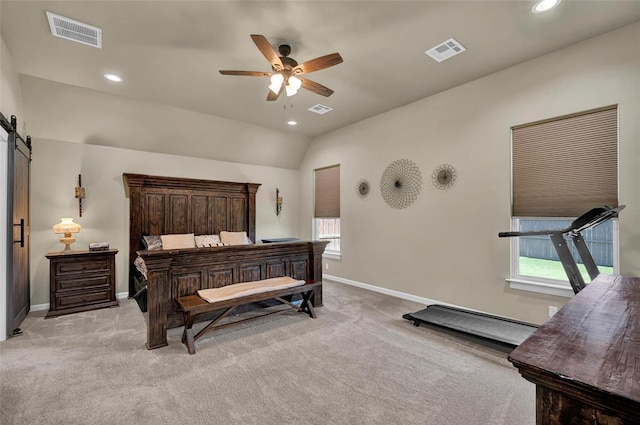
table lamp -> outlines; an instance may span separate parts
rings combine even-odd
[[[59,241],[65,245],[64,251],[70,251],[70,245],[77,240],[71,235],[74,233],[78,233],[82,227],[78,224],[73,222],[73,218],[61,218],[61,222],[53,226],[54,233],[59,234],[63,234],[63,238],[62,236]]]

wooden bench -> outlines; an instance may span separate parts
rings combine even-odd
[[[210,331],[254,320],[262,317],[287,311],[292,309],[282,309],[224,324],[218,323],[223,319],[235,311],[238,307],[252,303],[274,299],[300,312],[305,312],[312,318],[316,318],[312,300],[315,289],[320,286],[321,282],[308,280],[303,284],[298,286],[245,295],[213,302],[208,302],[196,294],[175,298],[178,310],[182,311],[184,320],[184,331],[182,337],[182,341],[187,347],[189,354],[195,354],[195,341]],[[195,335],[193,329],[194,320],[197,316],[217,310],[221,311],[213,320]],[[302,293],[302,299],[298,305],[282,297],[290,296]]]

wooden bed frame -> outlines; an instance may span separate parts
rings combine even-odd
[[[322,257],[327,241],[300,241],[278,243],[151,251],[143,250],[142,236],[186,233],[205,234],[218,234],[222,231],[246,231],[249,238],[255,242],[255,197],[260,184],[228,182],[154,176],[124,173],[123,178],[126,195],[130,198],[129,275],[129,297],[137,293],[135,278],[139,273],[134,265],[134,260],[139,256],[144,260],[147,270],[147,349],[153,349],[167,345],[167,329],[184,325],[182,315],[176,311],[174,300],[179,297],[195,294],[197,290],[218,287],[243,282],[286,276],[302,280],[322,281]],[[316,307],[322,305],[322,284],[315,291],[313,303]]]

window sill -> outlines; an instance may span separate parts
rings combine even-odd
[[[337,260],[341,260],[341,253],[339,252],[327,252],[325,251],[322,256],[325,258]]]
[[[521,290],[525,291],[557,296],[568,298],[572,298],[574,295],[572,288],[567,284],[537,281],[520,278],[509,278],[505,280],[509,282],[511,289]]]

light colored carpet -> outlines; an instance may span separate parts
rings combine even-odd
[[[496,424],[523,425],[535,423],[535,386],[521,378],[516,369],[505,359],[507,354],[422,327],[416,328],[401,315],[423,309],[423,305],[328,281],[324,286],[325,305],[317,310],[318,318],[314,320],[303,314],[287,313],[215,332],[196,342],[197,353],[191,357],[180,342],[181,329],[170,330],[169,346],[151,351],[145,350],[145,318],[133,300],[122,300],[121,306],[44,320],[44,312],[30,314],[22,325],[24,334],[0,343],[0,423],[4,425],[33,424],[241,424],[404,424]]]

